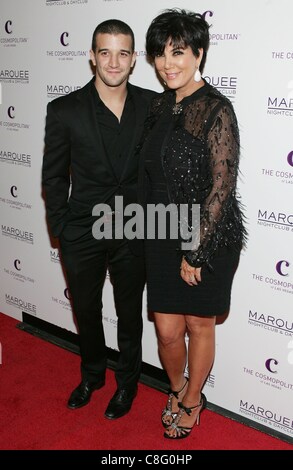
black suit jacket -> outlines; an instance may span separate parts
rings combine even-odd
[[[75,240],[91,229],[93,223],[92,210],[97,203],[107,203],[112,200],[115,195],[122,195],[125,203],[137,202],[137,190],[138,156],[134,153],[140,138],[150,102],[156,93],[133,85],[128,84],[133,99],[135,110],[135,126],[132,140],[129,144],[129,152],[122,175],[117,176],[105,151],[92,99],[91,90],[93,79],[82,88],[62,97],[56,99],[48,104],[47,109],[45,140],[45,149],[42,172],[42,177],[48,222],[54,237],[58,237],[62,231],[66,240]]]

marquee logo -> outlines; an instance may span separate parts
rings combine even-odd
[[[54,263],[58,263],[59,265],[60,261],[60,257],[59,250],[57,249],[50,249],[50,261]]]
[[[284,164],[289,165],[289,168],[288,166],[281,169],[262,168],[261,171],[262,176],[268,178],[273,178],[280,182],[284,184],[293,184],[293,169],[290,168],[293,167],[293,151],[291,151],[284,157],[286,158],[283,157]]]
[[[287,320],[281,317],[282,316],[277,316],[272,314],[268,314],[260,313],[253,309],[249,309],[248,314],[248,324],[252,325],[252,326],[265,329],[265,330],[287,336],[293,336],[293,320]]]
[[[2,162],[10,164],[18,165],[26,167],[31,167],[31,155],[23,152],[17,152],[9,150],[1,150],[0,148],[0,162]]]
[[[16,296],[11,295],[6,293],[5,296],[5,300],[7,304],[22,310],[33,315],[36,315],[37,309],[36,310],[36,305],[28,301]]]
[[[19,198],[18,192],[18,188],[16,185],[12,185],[10,189],[10,197],[6,198],[0,196],[0,203],[6,204],[10,206],[11,208],[19,210],[23,210],[23,209],[27,210],[31,210],[32,209],[32,205],[20,199]]]
[[[77,59],[81,57],[83,58],[87,57],[89,51],[85,50],[73,50],[69,48],[68,47],[70,43],[69,42],[69,37],[71,37],[71,33],[67,31],[63,31],[59,36],[58,41],[62,48],[58,50],[47,50],[46,53],[47,57],[57,58],[59,60],[63,61],[68,60],[72,60],[70,61]]]
[[[266,227],[274,228],[278,230],[289,231],[293,231],[293,213],[279,212],[266,209],[258,209],[257,221],[259,225]]]
[[[15,281],[16,281],[24,283],[34,284],[36,282],[35,281],[31,276],[26,274],[22,272],[22,264],[21,260],[17,259],[16,258],[10,267],[3,267],[5,268],[3,270],[5,274],[11,276],[9,277]]]
[[[29,244],[34,244],[34,236],[32,232],[30,232],[17,228],[18,227],[9,226],[2,224],[1,226],[2,236],[8,237],[18,241],[22,241]]]
[[[16,109],[14,105],[10,105],[7,109],[7,115],[9,120],[7,121],[0,121],[0,127],[4,127],[7,131],[11,131],[28,130],[30,127],[30,125],[25,123],[21,123],[21,122],[15,120],[16,116]]]
[[[81,86],[79,85],[59,84],[50,84],[52,85],[47,84],[47,97],[51,99],[52,99],[56,98],[60,96],[64,96],[68,94],[81,88]]]
[[[3,69],[1,70],[0,71],[0,82],[2,82],[6,84],[10,83],[17,84],[28,84],[29,82],[29,71],[20,69],[19,70],[15,69]]]
[[[69,6],[80,5],[84,5],[88,3],[88,0],[45,0],[46,6]]]
[[[15,29],[13,25],[13,20],[9,19],[4,22],[4,26],[3,31],[5,35],[0,37],[0,44],[4,46],[5,47],[14,47],[28,43],[28,37],[18,37],[14,35],[14,31]]]
[[[283,116],[292,117],[293,115],[293,98],[291,97],[285,97],[269,96],[267,100],[267,114],[274,115],[279,115]]]
[[[240,413],[250,417],[255,420],[271,427],[275,428],[276,430],[286,432],[286,434],[293,434],[293,418],[286,415],[284,415],[277,411],[269,409],[261,405],[241,399],[240,400],[239,409]]]
[[[224,95],[229,98],[232,103],[236,102],[235,101],[237,89],[237,77],[219,76],[204,76],[207,82],[216,88]]]
[[[205,386],[207,386],[211,388],[214,388],[215,384],[215,375],[213,374],[209,374],[205,383]]]

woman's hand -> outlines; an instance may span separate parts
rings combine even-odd
[[[196,285],[200,282],[201,282],[201,267],[197,268],[190,266],[185,259],[186,258],[183,258],[181,263],[180,272],[182,278],[187,284],[191,286]]]

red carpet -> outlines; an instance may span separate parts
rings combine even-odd
[[[73,411],[66,408],[67,399],[71,391],[79,382],[79,356],[62,349],[16,328],[17,321],[0,313],[0,341],[2,345],[2,363],[0,369],[0,446],[1,450],[135,450],[234,450],[293,450],[292,445],[207,410],[203,412],[200,426],[195,428],[189,438],[179,441],[170,441],[163,438],[163,429],[160,423],[160,413],[166,401],[166,395],[139,383],[139,391],[131,412],[122,418],[115,421],[104,419],[103,414],[109,400],[115,390],[114,373],[108,369],[106,386],[93,394],[90,404],[83,408]]]

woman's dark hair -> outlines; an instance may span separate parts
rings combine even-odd
[[[93,33],[92,40],[92,49],[94,53],[96,50],[96,37],[99,33],[116,35],[119,34],[130,35],[131,39],[132,52],[134,52],[135,44],[134,34],[132,30],[129,25],[124,22],[120,20],[115,19],[111,19],[103,22],[98,25],[95,29]]]
[[[152,59],[163,54],[167,41],[175,47],[186,47],[190,46],[195,56],[199,57],[199,49],[203,48],[203,54],[200,66],[200,71],[203,71],[206,60],[206,56],[209,45],[209,25],[200,14],[181,9],[176,8],[165,10],[153,20],[148,29],[146,36],[146,49],[147,53]]]

